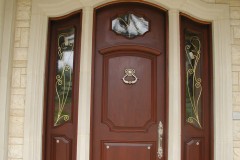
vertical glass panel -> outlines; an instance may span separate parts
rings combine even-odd
[[[57,60],[56,73],[56,77],[55,90],[56,88],[55,101],[54,122],[54,126],[57,126],[65,123],[71,120],[72,110],[72,81],[73,69],[74,47],[74,33],[75,29],[74,28],[70,28],[70,29],[63,30],[58,33],[58,41]]]
[[[193,33],[189,31],[185,30],[185,51],[186,79],[186,121],[192,125],[198,128],[202,128],[202,121],[201,117],[202,113],[201,103],[202,99],[202,87],[201,80],[202,82],[201,75],[201,42],[198,34]]]

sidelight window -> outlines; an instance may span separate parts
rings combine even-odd
[[[185,42],[185,53],[186,81],[186,121],[194,126],[198,128],[202,128],[202,124],[201,119],[202,119],[201,112],[202,91],[201,64],[202,60],[201,53],[201,44],[200,35],[195,33],[188,30],[185,30],[184,34]]]
[[[58,46],[57,55],[56,80],[55,87],[56,91],[55,96],[55,103],[54,122],[54,126],[57,126],[62,124],[71,120],[72,104],[72,84],[74,53],[74,33],[75,29],[74,28],[70,28],[59,32],[58,37]]]

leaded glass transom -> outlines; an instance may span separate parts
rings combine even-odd
[[[139,17],[133,14],[126,14],[121,16],[120,16],[112,20],[112,30],[116,33],[120,35],[124,36],[128,38],[133,38],[137,36],[140,36],[144,34],[149,31],[149,22],[142,17]]]

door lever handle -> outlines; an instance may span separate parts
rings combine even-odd
[[[161,121],[160,120],[158,127],[158,149],[157,154],[159,159],[161,159],[163,156],[163,149],[162,145],[163,135],[163,125]]]

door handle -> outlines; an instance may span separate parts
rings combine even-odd
[[[161,121],[160,120],[158,127],[158,149],[157,154],[159,159],[161,159],[163,156],[163,149],[162,145],[163,135],[163,125]]]
[[[131,84],[129,85],[134,84],[138,81],[138,79],[135,74],[135,69],[125,69],[125,75],[122,79],[125,84]],[[127,77],[132,77],[135,79],[131,81],[129,81],[125,79]]]

